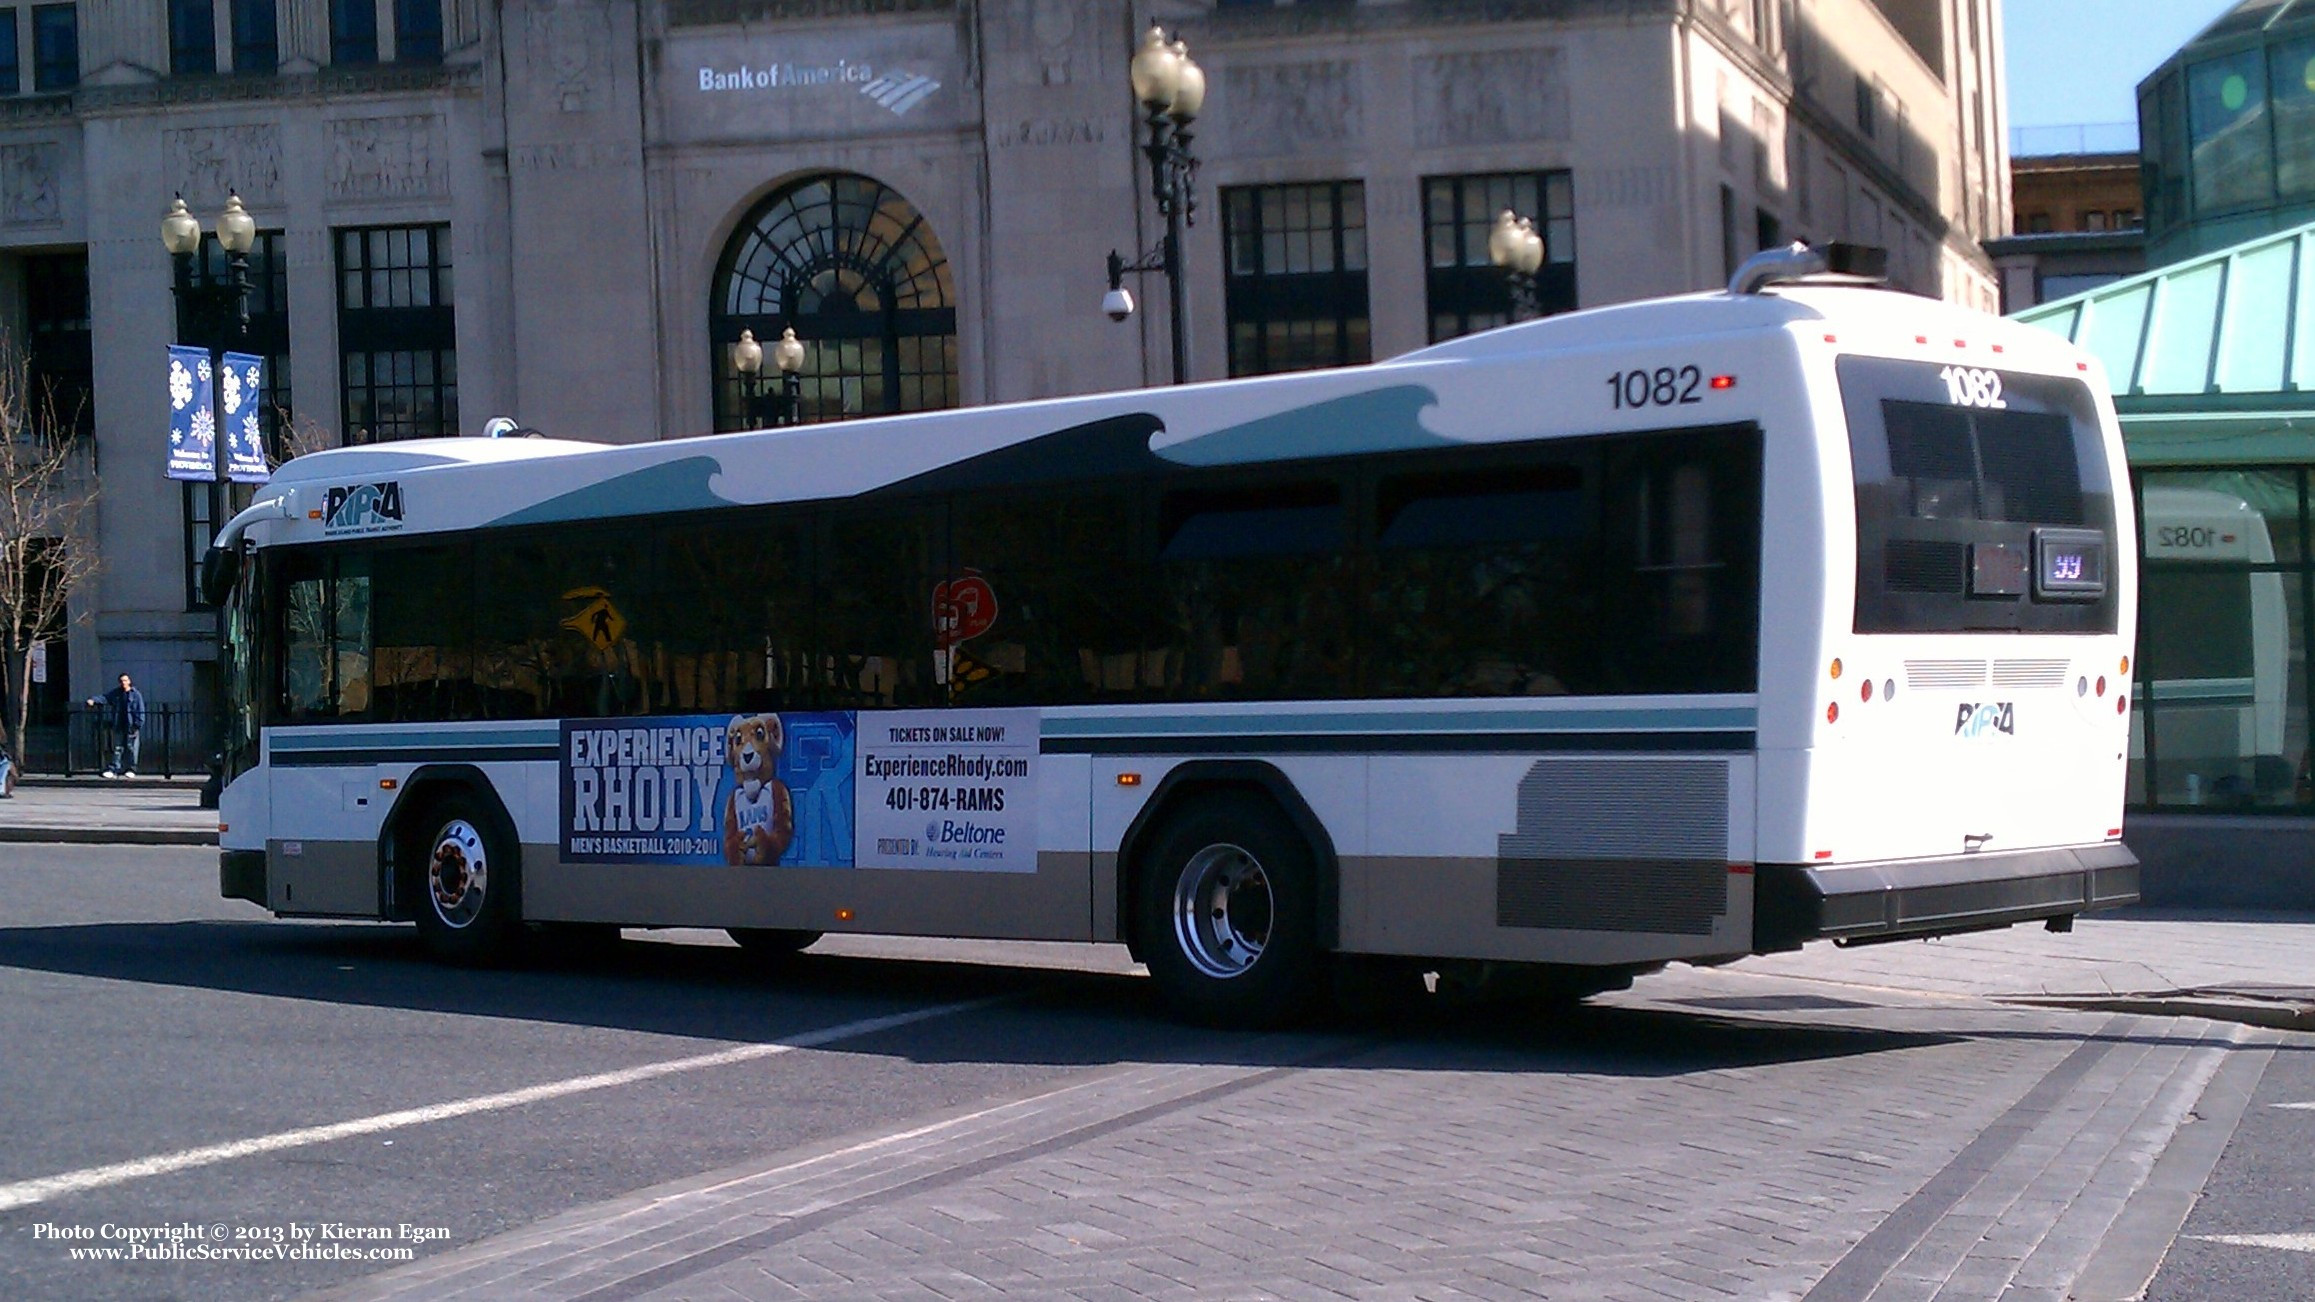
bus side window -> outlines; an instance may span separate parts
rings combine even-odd
[[[958,704],[993,705],[1135,699],[1169,686],[1167,659],[1142,615],[1147,585],[1130,560],[1135,501],[1129,490],[1056,486],[1029,492],[964,496],[955,500],[950,575],[951,702]]]
[[[1748,429],[1685,431],[1616,443],[1609,457],[1603,586],[1605,661],[1613,691],[1750,691],[1757,686],[1761,466],[1760,435]]]
[[[1170,625],[1168,655],[1179,658],[1179,697],[1267,697],[1318,699],[1347,697],[1356,694],[1349,594],[1351,570],[1342,486],[1330,480],[1302,480],[1248,488],[1178,488],[1163,495],[1159,510],[1159,576],[1164,615]]]
[[[943,501],[902,498],[876,512],[830,515],[818,552],[820,583],[820,694],[830,708],[937,707],[946,697],[946,663],[935,655],[934,599],[947,565],[947,509]]]
[[[281,713],[284,722],[309,722],[331,717],[367,715],[370,703],[370,588],[367,557],[324,552],[290,553],[281,567],[282,574]]]
[[[1385,697],[1546,695],[1590,690],[1598,614],[1589,544],[1593,532],[1586,466],[1571,462],[1392,475],[1378,484],[1375,547],[1363,621],[1368,690]]]

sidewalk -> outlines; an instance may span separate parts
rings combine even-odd
[[[143,845],[216,845],[217,811],[199,808],[199,778],[159,779],[48,778],[35,776],[20,780],[13,798],[0,801],[0,843],[73,843]]]

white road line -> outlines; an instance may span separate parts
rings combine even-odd
[[[749,1062],[996,1005],[1008,997],[1000,996],[936,1006],[842,1024],[773,1041],[550,1082],[518,1089],[195,1148],[0,1186],[0,1212],[89,1190],[261,1154],[386,1132],[621,1086],[672,1075]]]
[[[2197,1240],[2234,1246],[2260,1247],[2302,1252],[2315,1253],[2315,1233],[2280,1233],[2274,1234],[2224,1235],[2189,1235],[2185,1237]]]
[[[2315,1110],[2315,1101],[2304,1102],[2282,1103],[2269,1105],[2276,1108],[2284,1110]]]

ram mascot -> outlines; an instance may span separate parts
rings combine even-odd
[[[784,748],[784,730],[776,713],[734,716],[727,728],[726,747],[727,763],[736,781],[723,813],[723,842],[725,862],[735,865],[769,866],[777,864],[793,840],[795,825],[793,798],[787,786],[777,778],[778,760]]]

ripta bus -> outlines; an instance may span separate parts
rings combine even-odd
[[[232,721],[221,813],[222,893],[283,915],[411,921],[445,959],[492,960],[540,927],[711,927],[775,953],[839,932],[1126,943],[1176,1010],[1208,1021],[1272,1025],[1304,1011],[1338,965],[1401,973],[1523,971],[1586,992],[1672,962],[1717,963],[1824,939],[1857,943],[2071,918],[2136,899],[2136,862],[2120,842],[2136,577],[2122,447],[2096,361],[2049,333],[1859,282],[1850,254],[1793,248],[1756,257],[1727,290],[1520,323],[1356,368],[621,446],[541,438],[463,438],[346,448],[295,459],[221,533],[205,568],[224,606]]]

